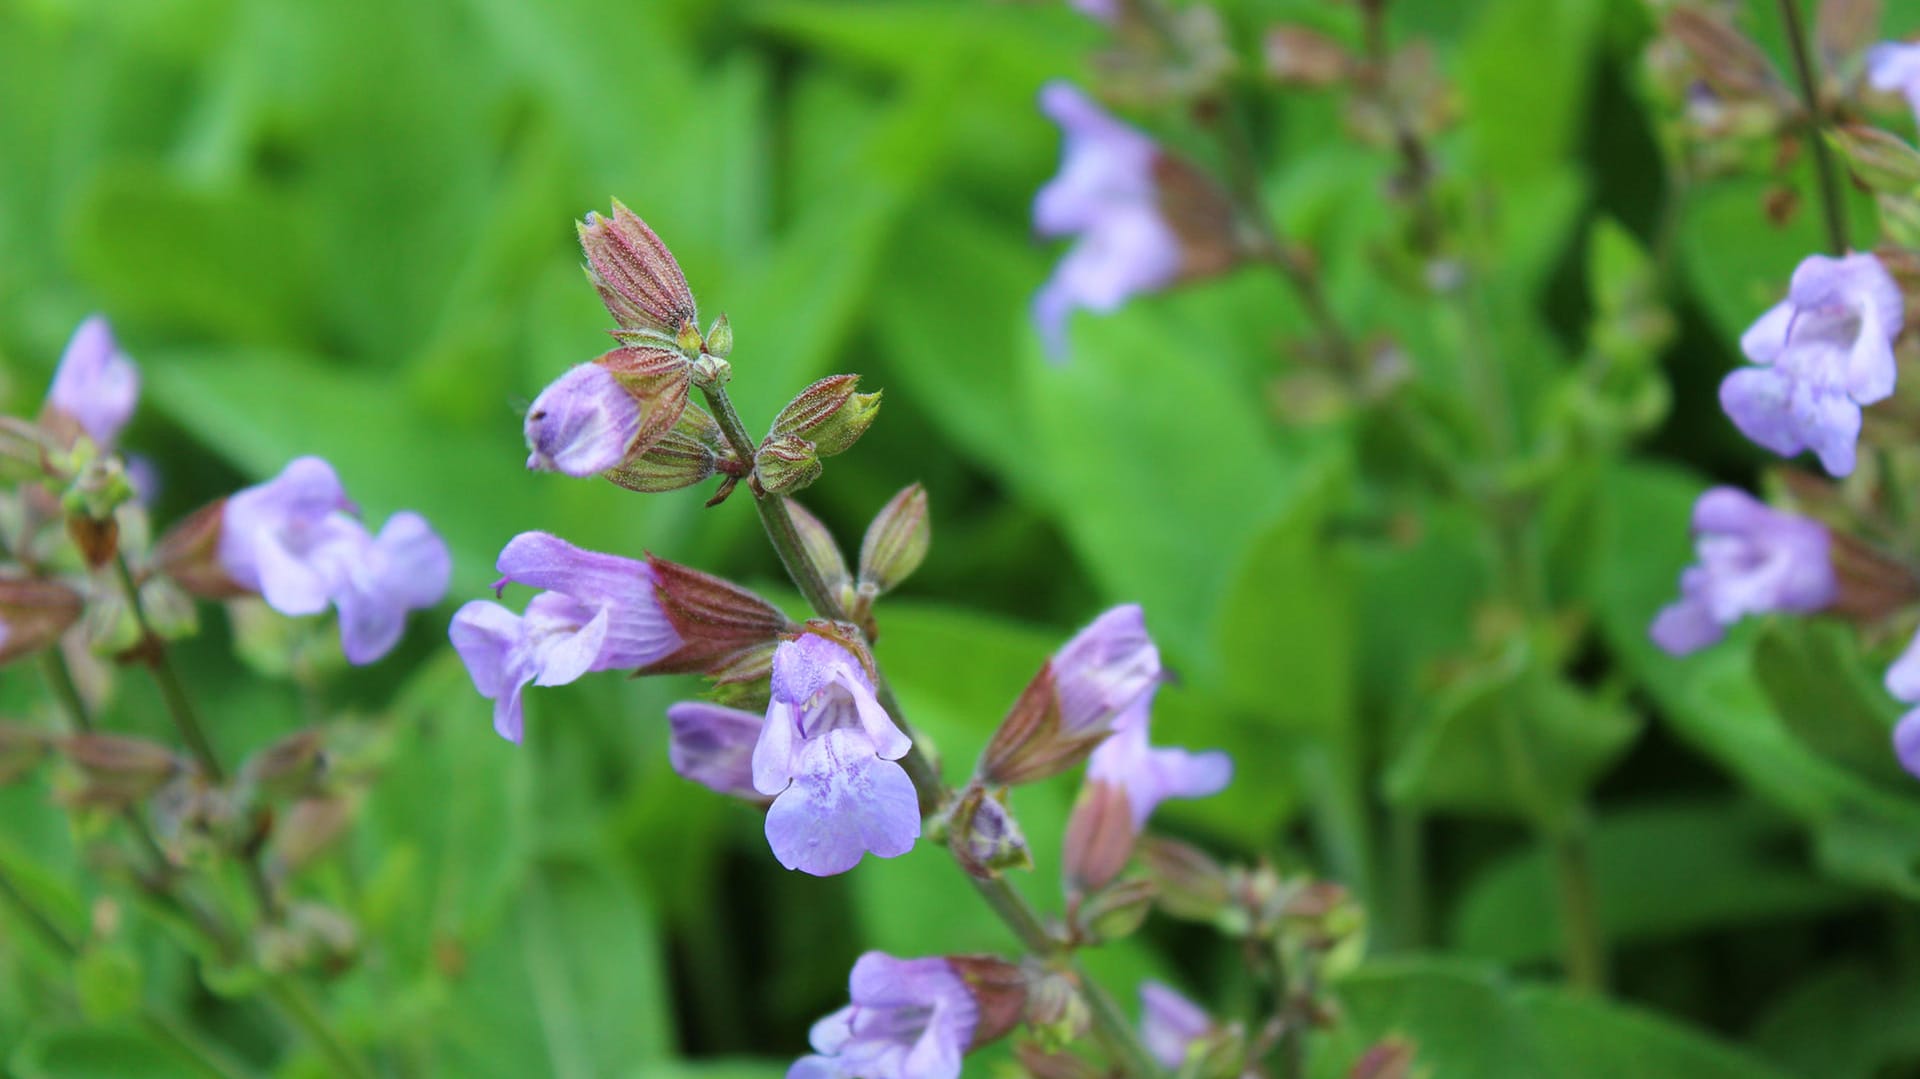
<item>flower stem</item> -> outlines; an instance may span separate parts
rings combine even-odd
[[[373,1073],[337,1036],[302,988],[295,982],[282,978],[271,978],[266,983],[268,993],[330,1062],[335,1074],[360,1079],[373,1079]]]
[[[1779,6],[1806,115],[1805,130],[1814,159],[1829,247],[1833,255],[1845,255],[1849,245],[1844,202],[1832,153],[1822,135],[1823,111],[1820,104],[1818,85],[1797,0],[1779,0]]]
[[[216,784],[224,782],[225,773],[211,744],[207,738],[181,682],[171,663],[164,641],[154,632],[136,581],[124,554],[115,554],[115,566],[118,578],[141,634],[141,649],[163,698],[170,717],[196,758],[208,780]]]
[[[83,733],[92,731],[93,726],[90,714],[80,694],[70,669],[60,648],[56,645],[44,651],[41,656],[42,673],[59,703],[74,727]]]
[[[967,874],[976,891],[1027,950],[1042,959],[1063,963],[1073,973],[1088,1004],[1096,1034],[1124,1075],[1136,1079],[1152,1079],[1161,1073],[1118,1003],[1089,977],[1065,943],[1049,932],[1030,904],[1001,877],[982,878]],[[755,491],[755,504],[769,539],[791,579],[819,616],[844,623],[847,613],[806,551],[784,497]],[[876,670],[876,697],[913,744],[900,762],[917,789],[923,808],[943,805],[951,796],[935,765],[927,758],[884,674]],[[700,388],[727,441],[742,460],[751,461],[755,447],[723,386]]]

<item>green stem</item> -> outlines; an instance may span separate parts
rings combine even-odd
[[[73,726],[82,732],[91,732],[93,727],[90,714],[78,689],[64,655],[56,644],[42,652],[40,660],[43,674],[56,699],[67,714]]]
[[[1569,980],[1577,987],[1595,992],[1604,992],[1607,984],[1607,961],[1598,914],[1591,860],[1584,834],[1579,829],[1564,829],[1549,838],[1561,908]]]
[[[1389,809],[1389,829],[1392,871],[1389,877],[1393,891],[1394,935],[1393,946],[1402,951],[1417,951],[1425,946],[1427,937],[1427,875],[1424,813],[1416,807],[1394,806]]]
[[[1820,104],[1818,85],[1797,0],[1778,0],[1806,116],[1805,129],[1815,163],[1829,245],[1832,255],[1844,255],[1849,247],[1844,203],[1833,156],[1822,135],[1823,111]]]
[[[360,1079],[373,1079],[373,1072],[335,1034],[304,991],[297,983],[281,978],[271,978],[266,984],[269,995],[329,1060],[335,1074]]]
[[[1096,1034],[1126,1076],[1147,1079],[1160,1075],[1159,1069],[1117,1002],[1086,974],[1066,944],[1049,932],[1031,905],[1001,877],[983,879],[967,874],[976,891],[1027,950],[1042,959],[1064,963],[1075,976],[1088,1003]],[[769,539],[788,574],[820,617],[846,622],[846,612],[805,549],[783,497],[755,491],[755,504]],[[913,744],[900,762],[916,786],[923,808],[945,804],[951,795],[932,762],[926,757],[883,673],[876,672],[876,697]],[[755,446],[723,386],[700,388],[727,441],[742,461],[752,461]]]
[[[115,567],[121,585],[142,636],[141,646],[172,721],[194,754],[208,780],[216,784],[224,782],[226,775],[211,744],[207,738],[181,682],[171,663],[164,641],[154,632],[136,581],[124,554],[115,554]]]

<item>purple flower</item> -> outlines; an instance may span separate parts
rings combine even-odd
[[[605,367],[594,363],[576,365],[540,393],[525,419],[525,437],[530,450],[527,466],[530,470],[558,472],[575,477],[588,477],[620,465],[641,430],[641,408],[637,401]]]
[[[1161,213],[1154,171],[1160,151],[1150,139],[1114,119],[1069,83],[1054,82],[1042,89],[1041,109],[1063,129],[1064,147],[1061,171],[1036,194],[1033,210],[1035,229],[1049,238],[1076,234],[1079,238],[1034,299],[1033,316],[1053,356],[1066,353],[1066,319],[1075,307],[1110,312],[1134,294],[1172,284],[1182,269],[1183,256],[1180,238]]]
[[[1086,16],[1108,24],[1117,22],[1121,14],[1119,0],[1070,0],[1071,6]]]
[[[1775,611],[1806,613],[1820,610],[1834,601],[1838,588],[1829,555],[1829,535],[1818,522],[1775,511],[1738,489],[1722,486],[1705,492],[1695,504],[1692,523],[1699,562],[1685,569],[1680,578],[1681,599],[1660,611],[1649,632],[1655,643],[1672,655],[1686,654],[1718,642],[1726,628],[1747,615]]]
[[[1889,668],[1885,676],[1886,689],[1897,699],[1908,704],[1920,704],[1920,634],[1917,634],[1900,656]],[[1920,778],[1920,709],[1914,709],[1905,714],[1897,723],[1892,735],[1892,743],[1898,760],[1908,772]]]
[[[1875,256],[1860,253],[1837,259],[1816,255],[1805,259],[1793,273],[1787,299],[1762,315],[1742,337],[1742,350],[1755,365],[1732,372],[1722,383],[1720,394],[1724,409],[1747,438],[1787,457],[1811,449],[1830,473],[1842,477],[1852,472],[1862,420],[1860,407],[1887,398],[1893,391],[1897,372],[1891,344],[1902,328],[1902,300],[1899,288]]]
[[[1178,1070],[1185,1064],[1190,1045],[1213,1032],[1214,1022],[1201,1007],[1168,986],[1153,980],[1141,983],[1139,991],[1141,1003],[1141,1034],[1148,1050],[1161,1065],[1170,1070]]]
[[[352,514],[353,508],[330,464],[315,456],[292,460],[276,478],[229,496],[223,509],[216,555],[221,568],[237,585],[260,594],[272,608],[291,617],[318,614],[331,605],[338,610],[343,652],[353,664],[368,664],[387,653],[400,638],[407,612],[434,605],[444,596],[451,570],[449,550],[421,516],[406,511],[392,516],[376,538]]]
[[[79,324],[65,349],[49,388],[45,405],[72,418],[96,444],[110,448],[134,412],[138,399],[140,380],[137,368],[118,347],[106,319],[95,314]]]
[[[720,793],[764,803],[765,799],[753,786],[752,756],[766,720],[759,714],[704,702],[678,702],[667,709],[671,735],[669,751],[671,765],[677,774]]]
[[[470,601],[456,613],[449,634],[480,695],[494,701],[495,728],[501,736],[517,743],[522,739],[522,692],[527,685],[555,686],[570,683],[589,671],[637,668],[672,653],[682,642],[660,606],[653,570],[644,562],[579,549],[550,534],[529,531],[514,538],[502,551],[495,566],[502,575],[496,590],[511,582],[544,589],[529,601],[523,616],[491,601]]]
[[[1232,778],[1232,761],[1224,751],[1197,753],[1175,748],[1155,748],[1148,740],[1149,717],[1152,695],[1144,696],[1114,721],[1113,733],[1093,751],[1088,764],[1088,782],[1104,782],[1124,791],[1137,833],[1160,802],[1168,798],[1194,798],[1210,796],[1225,788]]]
[[[867,952],[854,964],[850,980],[851,1004],[814,1024],[809,1039],[817,1054],[796,1060],[786,1079],[959,1079],[963,1055],[971,1045],[980,1011],[964,981],[945,958],[898,959],[879,952]]]
[[[1876,45],[1866,53],[1868,80],[1876,90],[1900,93],[1906,97],[1917,118],[1920,118],[1920,43],[1893,42]]]
[[[1052,662],[1062,731],[1073,736],[1111,727],[1115,719],[1145,697],[1149,698],[1163,677],[1158,651],[1146,630],[1143,611],[1136,603],[1111,608],[1074,636],[1054,656]]]
[[[898,761],[912,745],[879,704],[871,678],[858,658],[840,644],[819,635],[805,634],[779,645],[773,658],[770,702],[762,731],[752,754],[753,785],[762,795],[777,796],[766,819],[766,834],[775,856],[785,867],[824,877],[851,869],[867,853],[890,858],[910,851],[921,827],[916,790]]]

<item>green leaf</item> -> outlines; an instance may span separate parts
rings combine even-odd
[[[1539,669],[1524,641],[1514,640],[1501,655],[1480,664],[1439,691],[1388,768],[1383,784],[1389,798],[1400,803],[1455,811],[1507,814],[1551,826],[1570,822],[1587,791],[1628,746],[1639,729],[1638,718],[1614,702],[1574,686],[1553,673]]]
[[[1469,120],[1476,172],[1511,182],[1559,165],[1574,146],[1588,118],[1584,107],[1594,51],[1599,42],[1601,4],[1594,0],[1492,0],[1482,6],[1472,34],[1463,47],[1459,68],[1464,114]]]
[[[1790,989],[1764,1014],[1752,1031],[1751,1042],[1790,1072],[1808,1079],[1875,1079],[1894,1074],[1920,1056],[1920,1029],[1910,1020],[1920,1009],[1920,987],[1910,979],[1892,980],[1862,964],[1849,962],[1814,973]]]
[[[127,948],[110,945],[97,945],[88,948],[75,962],[74,971],[75,988],[83,1013],[94,1023],[107,1024],[130,1014],[140,1006],[142,992],[141,973],[137,958]]]
[[[1686,1076],[1690,1079],[1783,1079],[1781,1073],[1731,1047],[1642,1011],[1570,991],[1511,982],[1485,967],[1437,960],[1371,964],[1334,984],[1343,1019],[1326,1037],[1313,1039],[1311,1074],[1318,1079],[1341,1077],[1368,1047],[1391,1035],[1409,1040],[1415,1049],[1416,1069],[1436,1076],[1547,1077],[1554,1079],[1635,1079],[1646,1076]]]
[[[1866,668],[1858,636],[1843,624],[1780,619],[1768,623],[1753,648],[1753,673],[1781,719],[1794,735],[1819,755],[1865,777],[1883,780],[1901,790],[1913,784],[1891,751],[1891,732],[1903,711]]]
[[[1606,940],[1616,945],[1682,937],[1686,934],[1822,914],[1859,902],[1858,892],[1818,879],[1794,852],[1792,822],[1746,800],[1726,800],[1638,805],[1606,812],[1588,832],[1600,925]],[[1562,945],[1552,871],[1545,853],[1531,844],[1523,851],[1497,862],[1477,876],[1455,910],[1450,935],[1454,947],[1470,954],[1511,963],[1552,958]]]
[[[98,1029],[71,1029],[32,1033],[6,1058],[9,1074],[19,1079],[206,1079],[206,1073],[188,1063],[159,1041],[140,1034]]]

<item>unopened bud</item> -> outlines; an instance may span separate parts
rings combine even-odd
[[[798,436],[769,436],[757,451],[754,461],[754,478],[759,487],[768,494],[787,494],[806,488],[823,473],[824,467],[813,443]]]
[[[50,741],[48,734],[37,728],[22,724],[0,721],[0,786],[11,784],[25,775],[46,755]]]
[[[84,609],[81,595],[62,584],[28,578],[0,578],[0,665],[57,643],[62,634],[79,620]]]
[[[351,965],[359,950],[359,933],[350,918],[333,908],[313,903],[296,903],[289,908],[284,919],[263,925],[254,938],[256,957],[262,969],[271,974],[285,974],[316,968],[331,974],[339,974]]]
[[[273,850],[277,860],[290,873],[309,864],[333,845],[346,831],[358,809],[359,799],[353,793],[303,798],[294,804],[274,829]]]
[[[688,406],[670,431],[641,455],[630,457],[618,467],[602,473],[608,480],[626,489],[646,493],[678,490],[704,481],[732,462],[732,454],[716,421],[698,406]]]
[[[821,521],[797,502],[788,498],[786,505],[807,557],[832,592],[838,593],[851,583],[851,576],[843,555],[828,529]]]
[[[111,562],[119,549],[119,525],[116,517],[110,514],[99,518],[74,512],[66,517],[66,528],[68,535],[90,567],[97,569]]]
[[[1139,852],[1148,877],[1158,884],[1158,904],[1169,915],[1187,920],[1212,923],[1219,919],[1230,903],[1229,883],[1226,869],[1203,850],[1190,844],[1160,836],[1148,836],[1139,843]]]
[[[1901,139],[1887,132],[1860,123],[1825,131],[1826,139],[1847,163],[1856,178],[1873,191],[1910,196],[1920,184],[1920,153]]]
[[[675,344],[682,355],[690,360],[700,356],[704,351],[704,340],[698,328],[692,321],[688,320],[680,325],[675,336]]]
[[[245,762],[241,770],[241,777],[267,797],[285,797],[305,791],[323,772],[325,764],[323,732],[316,728],[308,728],[284,737],[260,750]]]
[[[1348,1072],[1348,1079],[1411,1079],[1416,1054],[1414,1045],[1400,1035],[1389,1037],[1366,1050]]]
[[[618,201],[614,199],[611,219],[592,212],[577,227],[590,278],[609,312],[622,328],[654,334],[672,340],[697,317],[696,304],[683,274],[668,248],[644,222]]]
[[[1668,13],[1664,26],[1666,33],[1679,43],[1694,61],[1700,76],[1719,94],[1733,99],[1753,99],[1770,97],[1781,84],[1772,64],[1760,48],[1721,17],[1691,7],[1679,7]]]
[[[132,804],[155,792],[181,769],[181,762],[170,748],[149,740],[117,735],[87,733],[68,736],[58,741],[57,749],[84,777],[85,785],[68,800],[76,804],[118,807]]]
[[[1847,61],[1874,41],[1879,31],[1881,16],[1881,0],[1822,0],[1816,11],[1816,40],[1827,70],[1832,71],[1843,68]]]
[[[859,375],[835,375],[818,381],[807,387],[783,408],[771,426],[770,441],[789,436],[798,436],[813,443],[820,457],[833,456],[851,447],[876,419],[882,395],[857,393]]]
[[[977,1049],[1003,1036],[1021,1022],[1027,1008],[1029,974],[1019,966],[990,955],[947,956],[947,962],[964,983],[978,1010],[973,1036],[968,1049]]]
[[[1088,894],[1106,886],[1124,869],[1131,856],[1138,834],[1133,822],[1131,809],[1123,787],[1099,780],[1090,780],[1084,785],[1070,815],[1063,855],[1065,872],[1070,891],[1080,894]]]
[[[1011,868],[1030,869],[1033,864],[1030,849],[1017,822],[1003,801],[975,783],[961,792],[948,819],[948,842],[962,868],[974,876],[985,879]]]
[[[1117,881],[1083,898],[1076,908],[1072,920],[1075,937],[1082,943],[1097,945],[1125,938],[1139,929],[1152,909],[1157,891],[1155,883],[1147,878],[1133,877]]]
[[[1268,76],[1283,85],[1311,88],[1324,88],[1343,81],[1354,71],[1355,61],[1342,43],[1322,33],[1301,27],[1283,26],[1270,29],[1262,41]]]
[[[931,532],[927,497],[923,487],[916,482],[896,494],[874,518],[864,537],[860,554],[860,584],[871,587],[877,593],[884,593],[896,587],[915,571],[924,560],[929,549]]]
[[[743,656],[766,650],[792,625],[780,610],[748,590],[720,578],[650,555],[647,560],[654,576],[656,594],[664,614],[683,643],[678,650],[641,669],[644,674],[713,673],[740,661]]]
[[[1026,1018],[1030,1029],[1043,1049],[1050,1052],[1063,1049],[1075,1043],[1086,1034],[1091,1024],[1091,1013],[1072,977],[1062,971],[1047,971],[1034,978],[1030,986]]]
[[[705,338],[705,349],[709,354],[725,360],[731,353],[733,346],[733,334],[728,316],[723,312],[711,325]]]

